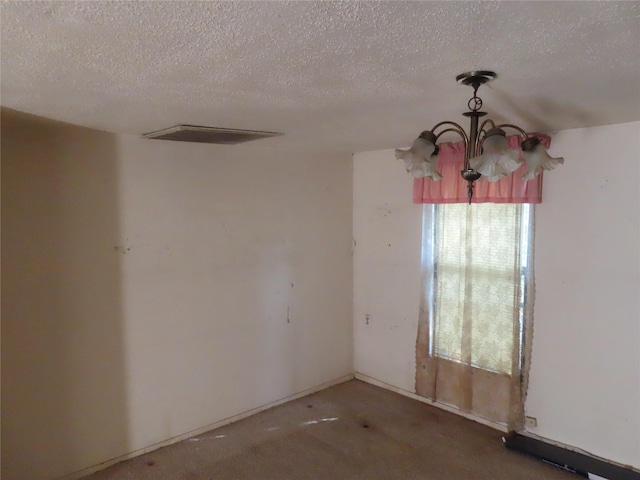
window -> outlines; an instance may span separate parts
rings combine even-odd
[[[483,203],[469,205],[463,204],[424,205],[424,228],[423,271],[427,274],[425,294],[429,297],[425,303],[429,306],[429,356],[464,364],[500,374],[515,375],[522,369],[522,349],[530,268],[533,227],[533,206],[529,204],[503,204]]]

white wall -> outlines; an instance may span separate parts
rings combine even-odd
[[[4,479],[53,479],[270,403],[352,373],[352,275],[351,158],[312,158],[299,151],[276,151],[260,145],[220,146],[147,140],[57,124],[3,110],[2,125],[2,473]]]
[[[538,418],[538,427],[533,432],[623,463],[640,467],[640,130],[640,122],[559,132],[553,139],[553,150],[565,157],[566,164],[545,178],[544,201],[537,209],[535,264],[536,292],[534,345],[529,393],[526,405],[527,414]]]
[[[356,245],[354,251],[354,364],[356,372],[363,374],[407,391],[415,392],[415,350],[419,308],[422,213],[422,206],[412,204],[412,179],[407,175],[401,162],[396,160],[392,150],[354,154],[353,219],[353,232]],[[366,324],[365,315],[370,315],[369,327]]]
[[[640,277],[640,226],[639,209],[640,122],[559,132],[553,139],[550,153],[564,156],[567,163],[545,177],[543,204],[536,207],[535,265],[537,289],[531,378],[526,413],[537,418],[536,434],[582,449],[615,461],[640,467]],[[406,175],[400,162],[388,151],[358,153],[354,157],[354,234],[357,244],[354,256],[354,360],[356,371],[409,392],[414,392],[416,327],[419,306],[421,207],[411,204],[412,181]],[[364,313],[369,313],[372,319],[369,328],[364,325]]]

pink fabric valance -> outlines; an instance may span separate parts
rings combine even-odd
[[[467,183],[460,175],[464,162],[464,142],[439,144],[438,171],[444,176],[440,181],[434,181],[428,177],[414,179],[413,202],[419,204],[468,203]],[[523,180],[522,176],[527,166],[523,163],[520,168],[510,175],[495,182],[491,182],[481,179],[475,182],[473,198],[472,203],[541,203],[543,173],[528,181]],[[521,136],[509,136],[508,143],[510,148],[520,148]],[[545,135],[536,135],[547,150],[550,145],[550,138]]]

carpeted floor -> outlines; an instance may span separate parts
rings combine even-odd
[[[579,477],[520,453],[510,451],[502,445],[500,432],[434,407],[359,381],[354,380],[271,409],[230,425],[121,463],[85,478],[89,480],[311,480],[373,480],[382,479],[413,480],[571,480]]]

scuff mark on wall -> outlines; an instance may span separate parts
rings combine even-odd
[[[121,246],[116,245],[114,248],[115,252],[119,253],[126,254],[131,251],[131,247]]]

